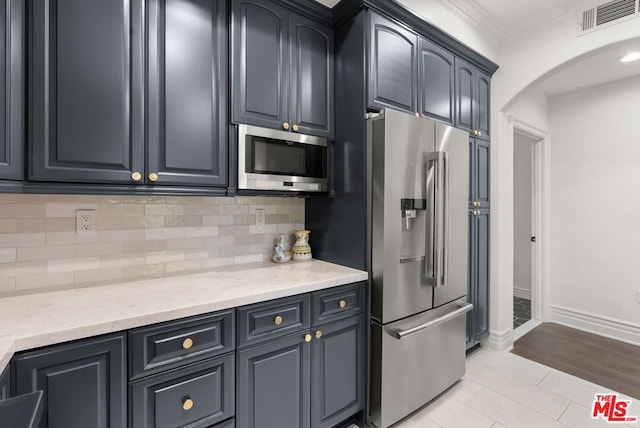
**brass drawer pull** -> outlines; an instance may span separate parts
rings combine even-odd
[[[347,305],[345,300],[340,300],[338,306],[342,309],[346,307],[346,305]]]
[[[282,324],[283,320],[283,317],[278,315],[278,316],[275,317],[274,322],[275,325],[279,325]]]
[[[318,330],[319,331],[316,331],[315,336],[318,340],[319,339],[321,338],[323,334],[322,331]]]
[[[292,128],[294,132],[298,132],[299,130],[299,126],[296,124],[295,123],[292,127]]]
[[[306,334],[304,337],[305,342],[307,343],[311,342],[312,338],[312,335],[310,334]]]
[[[182,345],[183,349],[188,350],[186,349],[190,349],[193,345],[194,343],[192,339],[191,338],[187,338],[183,341]]]
[[[194,405],[194,403],[192,399],[188,397],[187,397],[183,399],[182,406],[183,410],[188,411],[192,409]]]
[[[289,123],[285,122],[282,125],[283,129],[285,130],[289,130],[290,127]]]

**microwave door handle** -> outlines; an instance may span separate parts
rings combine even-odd
[[[427,155],[426,182],[427,195],[428,199],[427,204],[430,208],[430,213],[429,217],[432,219],[429,226],[431,230],[430,237],[425,244],[428,251],[427,258],[425,265],[425,274],[427,278],[434,280],[434,286],[439,287],[447,285],[446,264],[446,237],[445,220],[447,213],[447,199],[446,195],[448,191],[446,179],[446,168],[447,152],[434,152]],[[429,181],[429,170],[434,167],[434,171]]]

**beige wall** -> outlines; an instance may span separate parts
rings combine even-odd
[[[29,195],[0,194],[0,296],[42,291],[180,272],[195,271],[211,267],[264,260],[269,257],[277,233],[288,233],[304,227],[304,200],[295,198],[239,197],[234,198],[210,197],[85,196]],[[76,209],[93,209],[97,211],[97,232],[86,235],[76,235]],[[266,214],[266,226],[255,226],[255,212],[256,208],[265,208]]]

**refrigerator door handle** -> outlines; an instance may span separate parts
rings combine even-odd
[[[419,332],[438,326],[462,315],[465,314],[473,309],[473,304],[460,301],[456,302],[458,309],[443,316],[419,325],[404,330],[392,328],[385,328],[389,334],[397,339],[402,339]]]
[[[427,191],[427,204],[430,208],[429,217],[433,223],[428,225],[428,229],[432,229],[431,242],[426,242],[425,246],[427,251],[425,267],[425,276],[434,281],[434,287],[446,286],[448,282],[447,267],[447,245],[448,237],[446,220],[448,215],[448,183],[447,164],[448,152],[439,151],[431,153],[426,156],[427,164],[425,170],[425,187]],[[429,170],[435,166],[435,172],[429,181]],[[435,202],[430,205],[430,201]]]

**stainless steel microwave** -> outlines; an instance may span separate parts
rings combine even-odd
[[[327,192],[327,140],[323,138],[247,125],[238,125],[238,189],[282,191]]]

